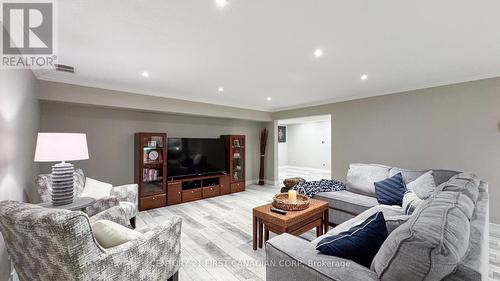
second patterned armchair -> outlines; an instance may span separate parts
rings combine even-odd
[[[120,206],[124,211],[132,226],[135,228],[135,218],[138,212],[138,188],[137,184],[132,184],[119,186],[115,186],[86,177],[81,169],[76,169],[74,175],[74,197],[82,197],[84,196],[93,198],[97,200],[93,205],[86,208],[85,212],[88,216],[92,216],[105,210],[115,206]],[[35,177],[35,185],[42,202],[51,202],[51,194],[52,190],[51,179],[51,174],[42,174]]]
[[[25,203],[10,201],[2,201],[0,205],[0,231],[5,241],[5,245],[20,281],[50,281],[59,280],[82,281],[107,281],[112,280],[129,281],[168,281],[177,280],[181,254],[181,217],[170,217],[161,224],[145,232],[138,238],[111,248],[103,248],[96,240],[91,227],[92,221],[98,219],[113,220],[120,223],[118,212],[116,217],[108,211],[90,218],[82,212],[47,208]]]

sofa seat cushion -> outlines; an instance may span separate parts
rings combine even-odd
[[[381,181],[389,177],[389,173],[390,167],[382,165],[370,164],[351,164],[348,171],[346,179],[346,189],[353,192],[370,196],[375,196],[375,191],[374,182]]]
[[[385,241],[372,263],[372,268],[382,281],[411,280],[440,280],[454,272],[469,248],[470,231],[471,227],[470,223],[473,213],[475,196],[478,192],[479,182],[476,177],[466,174],[460,174],[441,186],[441,190],[433,195],[418,208],[408,221],[393,231]]]
[[[325,192],[319,193],[314,196],[315,199],[326,201],[329,203],[329,207],[332,208],[356,215],[359,214],[372,207],[378,205],[377,199],[375,197],[363,195],[345,190],[330,192]]]

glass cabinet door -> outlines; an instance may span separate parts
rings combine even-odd
[[[232,181],[243,181],[245,176],[244,163],[244,159],[245,147],[244,138],[238,137],[233,137],[231,141],[231,157]]]
[[[164,176],[163,174],[165,162],[163,158],[164,156],[164,150],[165,140],[160,136],[156,136],[143,136],[141,142],[142,149],[143,155],[142,159],[143,165],[142,178],[143,194],[151,194],[160,193],[164,192],[163,181]]]

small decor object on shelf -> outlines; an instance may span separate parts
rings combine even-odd
[[[240,144],[239,139],[235,139],[234,142],[234,147],[240,147]]]
[[[74,171],[74,165],[64,161],[73,161],[89,159],[86,135],[74,133],[38,133],[34,162],[61,162],[52,166],[52,172],[51,176],[52,186],[52,205],[57,206],[67,205],[73,203],[74,193],[74,181],[73,177]]]
[[[297,191],[293,190],[289,190],[288,193],[288,197],[289,201],[294,202],[298,201],[297,200]]]
[[[304,210],[308,208],[310,203],[309,198],[305,196],[300,194],[296,194],[296,200],[292,201],[289,198],[289,194],[287,193],[281,193],[274,196],[272,204],[273,207],[289,211],[297,211]]]
[[[148,146],[152,148],[156,148],[157,146],[157,142],[155,141],[149,141],[148,144]]]
[[[155,150],[151,151],[150,151],[148,155],[149,159],[152,161],[156,161],[158,159],[159,155],[157,151]]]

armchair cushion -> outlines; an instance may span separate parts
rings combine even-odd
[[[136,231],[128,228],[124,226],[108,220],[98,220],[91,225],[94,235],[96,239],[100,246],[104,248],[111,248],[133,240],[138,238],[143,234]]]
[[[87,177],[85,182],[85,186],[82,193],[81,192],[81,196],[86,197],[91,197],[97,199],[105,197],[110,195],[110,192],[112,188],[112,185],[108,183],[103,182]]]

